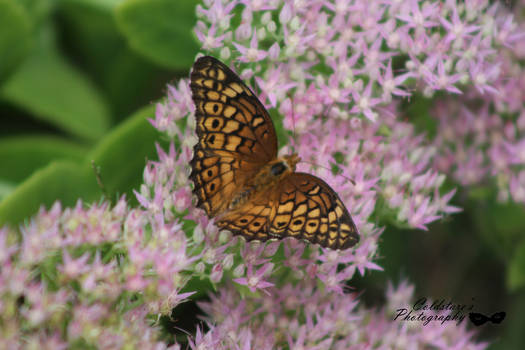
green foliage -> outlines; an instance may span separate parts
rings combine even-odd
[[[99,87],[109,105],[114,121],[120,121],[145,103],[161,96],[164,89],[164,83],[172,78],[173,73],[162,68],[130,49],[124,36],[119,30],[115,20],[115,7],[118,1],[113,1],[111,6],[93,6],[92,3],[109,4],[103,1],[78,1],[66,1],[58,10],[60,24],[63,29],[61,33],[64,43],[71,49],[71,54],[82,68]]]
[[[477,224],[477,228],[486,242],[500,252],[501,256],[505,258],[509,256],[509,253],[515,249],[518,242],[524,238],[523,233],[523,228],[525,224],[525,208],[520,205],[512,203],[496,203],[495,200],[491,201],[478,201],[475,203],[471,203],[471,210],[476,213],[478,217]]]
[[[147,159],[155,157],[155,142],[158,138],[157,133],[145,118],[153,114],[154,108],[150,106],[137,113],[102,139],[93,149],[80,159],[73,151],[75,160],[65,160],[65,154],[47,152],[45,154],[50,160],[59,155],[63,160],[52,161],[35,172],[14,189],[0,204],[0,225],[7,223],[15,224],[30,216],[42,205],[49,207],[57,200],[68,206],[74,205],[79,198],[89,203],[103,195],[105,190],[112,200],[118,195],[126,194],[132,199],[132,190],[140,185],[142,178],[142,172]],[[92,163],[100,170],[100,179],[104,187],[100,189]],[[36,152],[25,152],[27,158],[32,159]],[[17,151],[17,147],[8,144],[7,150]],[[53,150],[53,144],[47,140],[48,149]],[[16,154],[8,154],[10,159],[16,158]],[[55,145],[65,142],[55,140]],[[16,143],[17,139],[13,139],[12,144]]]
[[[32,44],[30,19],[21,6],[14,0],[0,0],[0,83],[15,69],[25,56]]]
[[[430,110],[431,104],[431,100],[428,98],[426,98],[420,94],[414,94],[408,99],[403,101],[404,106],[406,114],[409,118],[410,121],[415,127],[418,132],[422,132],[426,134],[431,137],[434,137],[437,131],[437,120],[431,116]]]
[[[22,221],[33,213],[37,211],[41,205],[49,207],[53,202],[59,199],[64,203],[69,205],[74,204],[81,193],[78,192],[96,193],[97,189],[96,183],[94,177],[90,180],[89,173],[79,164],[72,161],[61,160],[59,161],[54,161],[37,171],[22,183],[0,203],[0,225],[7,223],[15,224]]]
[[[132,188],[138,189],[142,179],[142,173],[148,159],[156,159],[156,155],[155,142],[159,142],[159,136],[157,132],[146,118],[150,118],[154,113],[154,105],[143,108],[131,117],[103,139],[87,156],[84,161],[84,166],[91,167],[91,160],[100,168],[100,176],[108,195],[118,195],[126,193],[128,198],[133,202]],[[167,144],[161,144],[165,149]]]
[[[517,247],[513,256],[510,262],[507,279],[508,285],[511,290],[517,290],[525,285],[525,240],[522,240]]]
[[[37,170],[55,159],[81,160],[86,151],[87,147],[63,138],[47,135],[19,135],[21,136],[9,137],[0,140],[0,164],[3,164],[0,168],[0,178],[14,182],[20,182]]]
[[[109,114],[102,98],[91,83],[83,75],[70,65],[52,48],[42,48],[37,50],[29,57],[25,61],[2,88],[1,95],[4,100],[26,110],[33,115],[74,136],[91,141],[99,138],[107,131],[109,124]]]
[[[157,63],[168,68],[180,69],[192,64],[199,47],[192,39],[193,25],[196,21],[195,14],[195,2],[191,0],[181,0],[177,1],[167,0],[131,0],[123,3],[118,7],[117,16],[117,23],[133,49]],[[176,19],[173,14],[177,14]],[[177,40],[170,39],[177,38]]]
[[[105,196],[97,180],[97,176],[111,200],[124,194],[133,202],[133,189],[139,189],[146,160],[156,158],[155,142],[159,140],[157,133],[146,119],[155,117],[153,102],[164,95],[167,83],[187,75],[198,48],[192,33],[195,22],[194,1],[72,0],[0,0],[0,144],[0,225],[6,223],[16,225],[34,214],[41,205],[48,207],[57,200],[68,206],[81,199],[89,203]]]

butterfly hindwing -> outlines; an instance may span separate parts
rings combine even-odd
[[[218,226],[242,235],[248,240],[259,240],[263,241],[273,238],[293,237],[299,239],[304,239],[322,246],[334,249],[345,249],[354,245],[360,240],[357,230],[347,210],[335,192],[322,180],[312,175],[304,173],[291,173],[272,189],[255,197],[241,208],[226,214],[218,220]]]
[[[356,227],[343,203],[331,187],[318,177],[304,173],[292,173],[282,181],[276,216],[271,223],[270,231],[275,235],[280,235],[296,237],[334,249],[345,249],[356,244],[359,239]]]
[[[237,75],[221,62],[211,56],[205,56],[198,59],[193,66],[190,85],[192,92],[192,97],[196,107],[196,118],[198,141],[194,148],[191,177],[195,185],[194,192],[198,198],[198,206],[204,208],[209,216],[214,216],[226,210],[235,193],[241,190],[249,179],[253,178],[259,169],[277,156],[277,141],[273,124],[265,108],[249,88],[239,79]]]

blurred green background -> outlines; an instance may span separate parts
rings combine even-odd
[[[35,213],[42,204],[48,207],[57,199],[67,206],[73,205],[80,198],[88,203],[102,198],[103,191],[97,182],[93,162],[109,198],[113,200],[124,193],[133,204],[133,189],[139,188],[146,159],[156,159],[155,142],[167,145],[146,119],[154,117],[155,105],[166,93],[166,84],[187,76],[199,47],[193,32],[195,21],[195,1],[189,0],[0,0],[0,224],[19,225]],[[378,262],[386,271],[373,271],[351,281],[367,305],[381,305],[388,280],[396,282],[405,277],[416,286],[415,295],[475,305],[475,311],[489,314],[506,310],[507,318],[499,325],[486,324],[478,328],[479,339],[492,342],[490,349],[521,349],[520,344],[525,344],[525,333],[521,330],[525,324],[525,211],[522,206],[496,203],[492,188],[481,187],[468,190],[460,189],[452,204],[465,208],[463,212],[431,225],[428,232],[395,228],[391,221],[378,222],[387,227],[381,238]],[[421,130],[433,130],[428,111],[431,102],[417,97],[410,101],[406,113]],[[186,314],[186,329],[193,319]]]
[[[128,199],[134,199],[131,189],[139,187],[146,159],[155,158],[154,142],[159,142],[159,135],[146,119],[154,117],[155,103],[165,94],[166,84],[187,75],[199,47],[192,33],[195,22],[194,1],[139,0],[129,1],[98,0],[0,0],[0,169],[0,224],[20,222],[36,211],[41,204],[49,205],[58,198],[66,205],[73,205],[78,198],[91,202],[101,197],[102,191],[94,176],[93,161],[110,199],[126,193]]]

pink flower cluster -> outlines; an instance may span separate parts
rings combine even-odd
[[[433,115],[438,120],[438,128],[433,143],[440,152],[434,160],[434,167],[451,175],[457,182],[465,186],[497,188],[497,198],[501,201],[512,201],[525,204],[525,70],[522,63],[525,58],[525,25],[523,21],[516,23],[503,7],[496,3],[485,13],[483,18],[490,23],[493,31],[489,38],[485,38],[467,51],[471,54],[475,52],[491,58],[490,68],[485,69],[478,64],[469,67],[469,71],[473,76],[475,89],[470,89],[458,98],[440,97],[434,102]],[[523,14],[524,2],[518,2],[514,12]]]
[[[153,210],[167,217],[181,217],[192,224],[192,254],[200,257],[196,267],[196,272],[199,276],[209,278],[214,284],[222,281],[224,272],[229,271],[234,282],[246,286],[253,292],[259,289],[264,289],[281,283],[278,277],[293,271],[295,276],[321,280],[331,290],[342,292],[343,283],[352,277],[356,269],[363,275],[367,269],[382,269],[372,261],[377,248],[377,239],[382,230],[365,222],[374,206],[364,205],[364,199],[360,203],[360,212],[367,217],[354,216],[362,231],[366,232],[357,248],[343,251],[333,251],[315,246],[309,247],[306,243],[292,239],[286,240],[283,246],[281,241],[260,244],[253,242],[248,244],[242,239],[231,237],[231,233],[219,230],[203,211],[191,205],[191,187],[188,175],[190,173],[189,160],[191,156],[191,147],[196,141],[193,117],[190,113],[193,109],[187,81],[181,81],[177,88],[170,87],[167,102],[158,106],[155,118],[152,122],[156,127],[171,134],[181,142],[177,148],[172,144],[168,154],[159,148],[159,161],[150,163],[144,174],[145,182],[137,196],[142,206],[149,211]],[[349,186],[347,182],[340,185],[340,194],[344,196],[344,186]],[[283,248],[282,253],[276,255],[282,244]],[[180,122],[188,116],[186,125]],[[362,193],[368,193],[369,189],[365,188]]]
[[[65,349],[74,344],[94,345],[102,349],[126,348],[163,349],[168,347],[157,339],[159,335],[147,317],[152,314],[165,314],[193,293],[179,293],[188,279],[187,271],[193,268],[194,257],[187,255],[187,242],[186,235],[177,221],[168,222],[150,212],[129,209],[122,198],[112,209],[107,204],[93,205],[87,210],[80,201],[75,208],[62,209],[58,202],[48,211],[43,210],[26,226],[21,229],[22,237],[18,240],[17,233],[0,228],[0,347],[8,349],[28,348],[51,349]]]
[[[427,224],[459,209],[449,204],[455,190],[444,194],[441,188],[447,174],[460,179],[454,172],[454,167],[468,169],[479,157],[450,158],[449,146],[470,145],[464,129],[473,127],[460,120],[448,125],[456,133],[442,143],[440,133],[434,141],[416,132],[409,120],[404,120],[404,111],[400,99],[416,93],[432,98],[436,91],[451,95],[459,101],[470,96],[490,96],[495,105],[502,100],[498,83],[507,81],[502,66],[516,66],[515,57],[507,50],[523,41],[523,30],[518,27],[510,13],[484,0],[464,2],[453,1],[389,1],[373,2],[361,0],[320,1],[214,1],[210,0],[198,7],[197,35],[207,53],[229,62],[244,80],[256,87],[261,101],[284,116],[283,126],[295,135],[292,141],[280,151],[287,154],[293,148],[303,160],[298,169],[314,173],[326,180],[339,194],[351,212],[361,232],[363,242],[352,252],[328,252],[291,240],[283,243],[284,260],[273,254],[281,245],[277,243],[243,245],[239,264],[236,254],[232,268],[235,282],[255,293],[258,288],[276,299],[274,285],[281,291],[293,288],[293,281],[282,282],[279,266],[292,270],[295,277],[320,280],[325,289],[343,298],[342,282],[351,278],[356,268],[362,273],[367,269],[379,269],[373,262],[381,229],[375,224],[379,221],[426,230]],[[179,137],[185,147],[196,142],[195,136],[178,130],[173,121],[185,116],[189,99],[186,81],[173,88],[166,103],[160,106],[153,125]],[[212,323],[229,325],[245,321],[236,310],[246,305],[236,305],[211,315]],[[238,348],[249,348],[254,340],[275,331],[261,328],[255,334],[251,328],[236,332]],[[519,136],[512,136],[507,126],[507,133],[498,133],[507,153],[519,154]],[[215,325],[211,331],[197,336],[195,347],[201,341],[209,341],[216,345],[222,341],[214,337]],[[215,229],[206,222],[204,238],[214,245]],[[519,93],[506,94],[507,105],[521,106]],[[189,218],[202,223],[204,214],[190,210]],[[450,113],[439,112],[437,117],[444,126]],[[496,166],[499,158],[492,151],[487,158]],[[249,308],[247,313],[257,310],[271,311],[263,306]],[[453,346],[467,347],[468,337]],[[191,113],[188,118],[191,133],[194,122]],[[295,333],[291,344],[300,338],[300,333]],[[217,300],[229,300],[225,292]],[[303,301],[308,304],[313,295],[308,295]],[[502,121],[501,113],[491,118]],[[517,184],[524,179],[510,177]],[[330,171],[334,166],[340,171],[336,174]]]
[[[386,294],[387,300],[394,302],[390,305],[376,310],[359,307],[355,295],[326,293],[307,282],[300,282],[295,285],[289,284],[279,289],[279,293],[271,296],[264,295],[241,297],[236,289],[230,286],[221,289],[218,295],[211,296],[211,302],[204,302],[199,305],[209,316],[206,321],[210,331],[203,333],[200,329],[190,343],[191,349],[273,349],[282,348],[312,350],[335,349],[418,349],[428,348],[443,349],[481,350],[486,348],[487,344],[472,342],[472,333],[466,330],[466,320],[462,321],[458,326],[456,322],[429,322],[425,325],[421,322],[394,320],[397,308],[405,308],[413,304],[412,296],[413,288],[403,281],[396,289],[390,286]]]
[[[443,193],[440,189],[446,175],[435,168],[440,149],[416,133],[411,123],[400,119],[399,97],[409,96],[415,89],[428,96],[439,90],[458,93],[469,84],[482,91],[492,91],[487,82],[465,74],[475,61],[477,69],[492,69],[491,63],[496,53],[486,35],[480,14],[489,9],[489,3],[482,1],[461,6],[452,1],[444,3],[411,1],[407,2],[327,1],[292,2],[275,0],[254,2],[232,1],[207,1],[196,9],[199,17],[196,32],[205,49],[225,60],[233,61],[242,79],[254,78],[260,90],[259,96],[268,108],[276,108],[284,118],[284,126],[295,133],[293,144],[303,161],[298,168],[321,176],[339,193],[360,229],[362,243],[354,250],[346,252],[318,252],[317,248],[305,250],[305,257],[316,267],[314,272],[304,268],[302,272],[325,282],[331,289],[340,291],[340,282],[350,278],[357,267],[362,274],[368,268],[379,269],[373,262],[381,229],[376,223],[380,220],[403,226],[425,229],[427,224],[459,209],[448,204],[455,191]],[[202,253],[207,259],[198,269],[219,282],[224,270],[232,268],[234,280],[254,290],[275,285],[267,277],[273,274],[276,262],[268,258],[272,245],[247,245],[239,260],[234,241],[219,232],[201,211],[196,211],[190,206],[186,219],[195,221],[194,241],[203,244]],[[179,152],[189,159],[190,148],[196,141],[188,81],[181,81],[177,88],[171,87],[166,102],[159,105],[153,125],[181,142]],[[183,209],[190,200],[187,163],[184,171],[170,167],[175,157],[170,150],[171,159],[160,180],[155,177],[155,189],[151,186],[142,191],[165,209],[178,202]],[[476,43],[490,47],[465,56],[459,50]],[[393,68],[395,62],[405,60],[405,70]],[[510,34],[501,43],[508,45],[517,38]],[[186,117],[188,122],[183,130],[176,122]],[[325,255],[331,255],[332,264],[325,265]],[[339,169],[338,175],[329,170],[335,166]],[[240,22],[239,27],[231,27],[231,22]],[[293,242],[289,245],[300,247],[302,243]],[[280,152],[287,153],[291,147],[287,146]],[[333,267],[343,263],[343,270]],[[245,260],[254,253],[256,258]]]
[[[523,36],[510,14],[486,1],[471,1],[465,4],[454,1],[441,2],[395,1],[372,2],[363,0],[319,1],[262,1],[207,1],[196,11],[199,17],[196,32],[204,50],[224,60],[232,61],[243,79],[253,78],[260,91],[259,96],[268,108],[276,108],[284,117],[284,127],[297,133],[294,143],[301,158],[306,161],[301,168],[320,175],[340,193],[365,235],[375,229],[366,227],[366,223],[385,216],[398,225],[425,229],[427,224],[458,209],[448,204],[454,192],[442,193],[440,189],[447,170],[435,166],[447,152],[446,146],[437,140],[433,143],[422,135],[417,135],[410,123],[403,120],[398,98],[410,96],[415,91],[430,97],[438,90],[458,95],[471,91],[496,96],[498,80],[505,80],[499,68],[503,50],[516,44]],[[304,164],[315,164],[329,168],[336,162],[344,177]],[[349,183],[348,178],[357,182],[356,187]],[[514,177],[512,183],[519,183],[519,177]],[[455,142],[462,142],[462,138],[454,137]],[[230,26],[234,23],[241,22],[238,27]],[[466,160],[461,166],[469,168]]]
[[[10,349],[28,348],[65,349],[75,346],[95,346],[101,349],[131,348],[152,349],[182,349],[178,343],[168,346],[160,340],[153,317],[167,313],[195,292],[180,293],[191,275],[195,277],[203,276],[208,263],[224,253],[224,246],[215,248],[212,240],[204,244],[187,239],[180,220],[175,219],[172,224],[165,223],[155,205],[149,205],[147,210],[129,209],[122,198],[113,209],[103,203],[84,210],[80,202],[75,208],[63,209],[57,203],[50,211],[42,210],[23,230],[23,236],[19,240],[16,233],[5,228],[0,230],[0,346]],[[286,239],[281,255],[276,251],[280,244],[276,242],[266,245],[243,245],[240,254],[249,272],[232,272],[244,276],[232,280],[247,285],[246,291],[233,283],[217,284],[218,293],[211,296],[211,302],[200,305],[207,313],[210,330],[204,333],[200,330],[188,339],[191,349],[266,349],[287,346],[291,348],[317,349],[358,347],[364,349],[377,349],[379,345],[412,348],[430,345],[440,348],[483,349],[486,344],[475,344],[464,327],[435,324],[414,328],[393,320],[392,308],[406,306],[410,301],[413,288],[405,283],[396,290],[389,290],[387,297],[390,306],[379,311],[356,307],[358,302],[354,294],[343,293],[337,280],[322,279],[342,275],[342,280],[354,274],[347,269],[336,271],[345,262],[335,251],[305,253],[305,243]],[[262,281],[274,264],[280,267],[271,273],[277,289],[271,283]],[[248,293],[249,289],[253,291],[260,289],[266,293]],[[317,256],[319,264],[312,260],[312,255]],[[208,277],[213,280],[214,267]],[[204,246],[210,246],[210,250],[203,251]],[[317,283],[316,274],[323,283]]]

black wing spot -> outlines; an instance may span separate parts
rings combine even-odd
[[[293,225],[301,225],[302,224],[302,220],[298,219],[299,220],[295,220],[293,223]]]
[[[211,183],[210,188],[211,191],[214,191],[215,187],[215,184],[213,183]]]
[[[249,221],[245,218],[241,219],[240,222],[244,224],[248,222]]]
[[[287,223],[285,222],[278,222],[277,225],[278,227],[282,227]]]
[[[211,135],[208,139],[208,142],[213,145],[215,140],[215,135]]]
[[[219,122],[218,119],[214,119],[212,123],[212,128],[214,129],[218,127],[219,126]],[[214,109],[215,112],[215,107],[217,107],[215,104]]]
[[[216,103],[215,105],[214,103],[213,108],[214,113],[217,113],[219,109],[218,105]]]
[[[311,221],[308,225],[308,226],[313,227],[317,226],[316,225],[316,223],[312,222]]]
[[[259,222],[255,222],[254,221],[253,226],[258,227],[261,225]]]
[[[213,171],[211,169],[207,171],[207,174],[210,178],[213,174]]]

